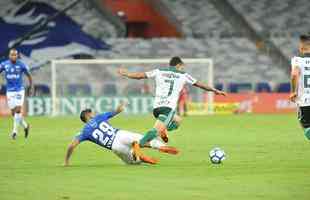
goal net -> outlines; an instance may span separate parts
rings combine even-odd
[[[61,115],[79,114],[82,109],[91,108],[97,112],[102,112],[109,111],[116,108],[121,101],[126,101],[130,104],[126,107],[125,113],[130,114],[146,114],[152,111],[155,89],[155,83],[153,79],[137,80],[133,80],[121,77],[116,73],[119,67],[127,68],[129,72],[144,71],[149,71],[158,68],[164,68],[168,66],[169,58],[165,59],[106,59],[72,60],[53,60],[50,67],[46,67],[41,71],[34,75],[34,80],[38,83],[46,84],[50,89],[50,96],[45,97],[43,100],[38,97],[30,100],[29,106],[32,112],[42,111],[42,114],[46,114],[54,116]],[[192,86],[187,86],[188,96],[188,100],[187,109],[189,114],[209,114],[213,113],[213,94],[205,92]],[[195,78],[206,83],[213,87],[213,64],[212,59],[189,59],[182,59],[185,64],[185,70]]]

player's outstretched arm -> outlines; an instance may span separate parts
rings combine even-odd
[[[221,95],[226,96],[227,94],[225,92],[218,90],[203,83],[199,81],[198,81],[194,84],[193,84],[194,86],[202,89],[206,91],[210,91],[213,92],[217,95]]]
[[[4,65],[3,67],[2,63],[0,63],[0,75],[4,70]],[[0,82],[0,89],[1,91],[2,84]]]
[[[119,68],[118,70],[118,74],[120,74],[122,76],[133,79],[147,79],[147,76],[145,72],[128,72],[128,70],[124,68]]]
[[[115,112],[115,116],[116,115],[124,111],[125,108],[128,104],[128,102],[121,102],[118,106],[114,112]]]
[[[69,145],[67,149],[66,155],[65,158],[64,166],[69,166],[69,161],[73,152],[75,148],[79,145],[80,141],[76,139],[74,139]]]
[[[291,85],[291,92],[289,98],[292,102],[295,102],[297,95],[298,82],[299,78],[299,68],[294,66],[292,68],[291,77],[291,81],[290,79]]]
[[[292,75],[291,78],[291,92],[289,98],[292,102],[295,102],[297,96],[297,92],[296,90],[298,82],[297,80],[298,80],[297,76],[296,75]]]
[[[29,94],[30,96],[34,95],[34,89],[33,84],[32,77],[30,73],[26,73],[27,79],[28,77],[29,87]]]

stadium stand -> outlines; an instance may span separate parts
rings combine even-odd
[[[256,44],[244,37],[234,36],[238,30],[234,30],[234,27],[219,13],[210,0],[197,0],[193,1],[179,0],[161,0],[172,12],[182,24],[182,29],[185,34],[186,38],[182,39],[164,38],[160,38],[147,40],[141,39],[117,38],[116,28],[108,21],[103,19],[96,9],[93,9],[91,4],[85,2],[78,4],[76,8],[69,10],[67,14],[75,21],[82,26],[83,30],[95,37],[105,41],[112,46],[112,51],[98,51],[96,58],[155,58],[170,57],[175,55],[198,58],[206,57],[214,59],[215,73],[215,82],[220,84],[233,83],[246,83],[255,84],[263,81],[269,83],[271,82],[280,83],[284,80],[288,80],[288,74],[280,68],[275,67],[276,63],[273,62],[269,56],[260,52]],[[304,31],[310,26],[300,26],[300,24],[309,24],[304,19],[309,15],[301,4],[308,2],[305,0],[301,0],[298,4],[291,0],[275,0],[276,3],[265,0],[253,2],[244,0],[227,0],[258,30],[265,31],[269,31],[273,33],[284,32],[294,33]],[[277,34],[281,36],[270,37],[272,40],[287,57],[296,56],[297,44],[296,46],[297,39],[290,36],[284,37],[285,34]],[[101,79],[97,72],[90,68],[77,72],[73,69],[67,69],[69,73],[77,74],[74,77],[81,79],[85,79],[85,77],[92,77],[92,81]],[[106,71],[107,76],[105,81],[110,84],[106,88],[100,90],[113,94],[118,92],[113,85],[114,79],[108,74],[113,72]],[[39,83],[45,83],[50,77],[50,73],[49,68],[43,69],[42,67],[40,74],[36,79]],[[46,1],[48,0],[37,0],[40,2],[45,2],[60,10],[69,2],[64,0]],[[264,85],[253,87],[256,91],[270,91]],[[12,1],[2,0],[0,5],[9,4]]]
[[[273,34],[281,34],[285,33],[296,34],[302,33],[309,32],[309,27],[310,23],[308,19],[309,19],[310,15],[309,10],[306,4],[310,4],[308,0],[272,0],[274,1],[266,0],[253,1],[245,0],[228,0],[234,8],[242,14],[246,19],[257,31],[262,32],[267,32]]]
[[[284,82],[282,83],[280,83],[276,88],[276,92],[282,93],[286,93],[290,91],[290,83]]]
[[[273,91],[270,89],[272,89],[268,83],[266,82],[260,82],[256,84],[255,88],[255,92],[261,93],[262,92],[269,92]]]
[[[288,79],[288,75],[282,70],[273,66],[271,59],[267,56],[258,52],[255,45],[245,38],[218,38],[214,37],[212,38],[199,39],[193,38],[186,38],[182,40],[165,38],[148,40],[138,39],[121,39],[111,38],[106,41],[113,46],[112,51],[104,52],[97,57],[106,58],[119,58],[120,56],[124,58],[154,58],[169,57],[175,55],[186,57],[198,57],[196,58],[208,57],[214,59],[215,73],[215,81],[218,82],[261,82],[261,80],[271,81],[275,81],[275,82]]]
[[[248,92],[252,91],[252,84],[250,83],[243,83],[237,82],[239,83],[230,83],[228,86],[228,91],[231,93],[235,93]]]
[[[170,57],[174,55],[178,55],[184,57],[192,57],[201,58],[208,57],[214,60],[215,83],[225,84],[232,83],[246,83],[255,84],[263,81],[270,83],[279,83],[288,80],[288,75],[282,70],[273,66],[269,57],[263,54],[258,53],[255,46],[245,38],[220,38],[204,39],[186,38],[182,40],[167,38],[161,38],[148,40],[140,39],[112,38],[105,40],[114,47],[110,51],[104,51],[98,54],[96,58],[155,58]],[[66,81],[62,84],[67,84],[75,81],[70,79],[73,77],[76,79],[83,80],[94,83],[98,82],[102,83],[102,74],[104,74],[104,81],[109,85],[106,89],[101,88],[100,91],[107,93],[114,94],[122,91],[117,91],[112,84],[116,82],[115,71],[109,71],[104,68],[98,74],[98,68],[94,68],[90,67],[81,68],[77,71],[74,67],[68,67],[59,76],[63,74],[74,74],[61,79]],[[50,78],[50,73],[49,68],[45,68],[38,73],[34,72],[35,79],[37,83],[46,83]],[[132,93],[136,89],[130,89]],[[95,87],[102,87],[101,84]]]
[[[103,40],[106,38],[111,37],[116,37],[117,35],[117,31],[115,26],[109,21],[101,16],[98,10],[94,9],[91,4],[87,1],[78,4],[73,8],[75,9],[70,9],[67,11],[67,15],[69,16],[76,22],[82,26],[82,30],[96,38],[99,38]],[[43,0],[37,0],[37,2],[43,2],[47,3],[51,5],[58,10],[59,10],[63,9],[67,4],[68,6],[68,1],[64,0],[57,0],[53,1]]]
[[[288,36],[286,37],[271,37],[271,39],[274,43],[275,45],[279,47],[283,54],[289,58],[293,58],[291,57],[298,55],[298,42],[299,38],[297,37],[292,37]]]
[[[301,33],[308,33],[310,30],[310,24],[309,20],[307,20],[310,16],[307,6],[304,6],[309,2],[306,0],[301,0],[297,1],[293,0],[276,0],[272,1],[264,0],[258,1],[236,0],[228,0],[231,4],[247,21],[252,27],[262,35],[266,37],[277,46],[280,51],[288,58],[290,58],[297,55],[297,51],[298,37]]]
[[[210,36],[219,35],[223,34],[228,35],[235,33],[234,29],[216,9],[209,0],[197,0],[193,1],[183,0],[161,0],[172,12],[182,24],[183,31],[187,37],[203,37]]]
[[[50,87],[49,89],[48,85],[44,84],[35,84],[35,95],[38,96],[46,96],[50,95]]]

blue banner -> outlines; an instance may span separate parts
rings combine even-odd
[[[62,58],[78,54],[94,55],[95,52],[99,50],[109,50],[111,47],[104,42],[93,37],[83,31],[80,25],[79,25],[65,14],[62,13],[52,21],[42,30],[35,34],[30,38],[24,41],[18,48],[24,58],[32,60],[48,60],[58,58]],[[28,2],[15,5],[10,2],[7,8],[0,8],[3,9],[8,9],[0,17],[0,52],[4,51],[13,44],[15,40],[30,30],[36,25],[40,23],[48,17],[56,13],[58,11],[48,4],[40,2]]]

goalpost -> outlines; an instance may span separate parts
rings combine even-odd
[[[50,83],[48,83],[51,89],[51,115],[54,116],[61,115],[60,108],[60,103],[62,98],[69,95],[65,88],[72,85],[79,86],[83,86],[82,89],[88,92],[83,96],[95,96],[99,97],[106,96],[113,98],[113,95],[118,96],[128,97],[131,92],[123,92],[126,91],[131,91],[131,88],[147,88],[154,94],[154,80],[140,81],[135,81],[122,78],[117,75],[117,68],[121,66],[128,69],[130,71],[148,71],[156,68],[167,67],[170,59],[168,58],[163,58],[161,59],[83,59],[79,60],[75,59],[55,60],[51,60],[50,79]],[[192,75],[193,77],[206,83],[210,86],[214,87],[213,61],[209,58],[185,58],[181,60],[185,63],[185,71]],[[206,99],[208,103],[208,114],[213,114],[213,101],[214,96],[212,92],[208,93],[207,98],[203,90],[199,91],[195,89],[190,89],[190,95],[192,95],[195,100],[204,104]],[[106,87],[102,90],[105,85]]]

